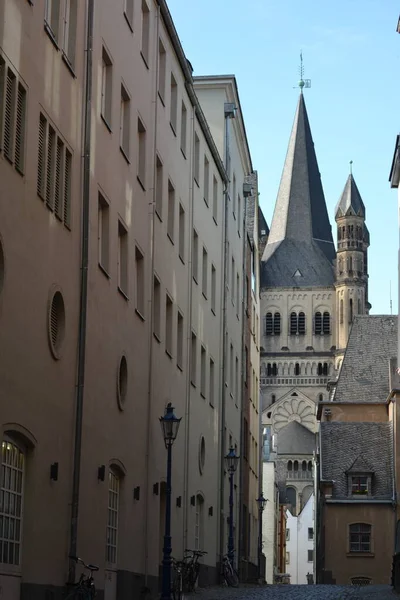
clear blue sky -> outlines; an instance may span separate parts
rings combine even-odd
[[[397,312],[397,260],[398,238],[397,213],[397,190],[391,190],[388,179],[396,136],[400,131],[400,35],[395,32],[400,9],[399,0],[337,0],[333,1],[303,0],[204,0],[200,3],[189,0],[169,0],[168,4],[186,55],[193,65],[195,75],[224,74],[231,73],[236,75],[254,167],[259,173],[261,206],[270,225],[299,91],[293,88],[298,82],[299,53],[302,48],[306,77],[312,79],[312,87],[304,93],[327,204],[335,239],[334,207],[343,189],[349,170],[349,161],[353,159],[353,173],[366,207],[371,243],[369,252],[370,298],[373,313],[390,313],[389,288],[392,281],[393,312]]]

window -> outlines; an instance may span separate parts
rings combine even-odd
[[[17,92],[17,100],[15,126],[15,140],[14,149],[15,147],[14,160],[15,167],[22,175],[24,172],[25,142],[25,132],[26,110],[26,92],[22,85],[19,82]]]
[[[271,312],[270,312],[266,314],[265,325],[265,332],[267,336],[272,335],[273,331],[273,317]]]
[[[98,199],[98,257],[99,264],[108,274],[109,270],[109,206],[103,196],[99,192]]]
[[[322,333],[322,317],[321,312],[316,312],[315,315],[314,329],[315,335],[318,335]]]
[[[286,554],[286,564],[289,565],[290,563],[290,552],[287,551]]]
[[[120,483],[120,479],[116,473],[112,470],[110,470],[108,480],[108,512],[107,525],[106,548],[106,561],[112,564],[116,564],[117,560],[118,526],[119,516],[119,505]]]
[[[177,325],[177,365],[182,371],[183,367],[183,353],[184,331],[184,319],[182,313],[178,310]]]
[[[307,552],[308,559],[307,557],[308,562],[313,562],[314,553],[313,549],[309,550]]]
[[[53,211],[58,218],[66,227],[70,228],[71,206],[71,179],[72,155],[66,147],[62,139],[57,135],[55,130],[49,124],[43,114],[41,113],[39,123],[38,165],[37,190],[38,195],[45,201],[49,209]]]
[[[170,180],[168,180],[168,211],[167,230],[167,234],[171,242],[174,243],[174,237],[175,215],[175,190]]]
[[[123,153],[128,160],[129,157],[130,126],[130,97],[123,84],[121,84],[121,103],[120,126],[120,147]]]
[[[196,335],[192,330],[191,339],[191,381],[192,385],[196,386],[196,382],[197,360],[197,339]]]
[[[329,369],[328,367],[328,363],[318,363],[317,372],[318,375],[321,376],[327,376],[328,374]]]
[[[230,391],[232,396],[233,396],[234,388],[234,351],[232,343],[230,345],[230,374],[229,372],[230,378]]]
[[[274,404],[276,400],[276,396],[277,395],[273,394],[271,396],[271,404]]]
[[[296,335],[298,331],[298,324],[297,313],[293,312],[290,315],[290,335]]]
[[[235,392],[236,404],[238,404],[239,400],[239,374],[240,376],[239,367],[239,360],[237,356],[236,355],[235,364]]]
[[[238,215],[238,232],[239,238],[241,235],[242,218],[241,211],[241,199],[239,193],[238,196],[238,200],[237,198],[238,208],[237,207]]]
[[[133,26],[134,6],[134,0],[125,0],[124,13],[124,15],[126,19],[131,30],[133,31]]]
[[[214,265],[212,263],[211,268],[211,309],[215,315],[216,309],[216,269]]]
[[[209,205],[209,162],[206,156],[204,156],[204,190],[203,192],[204,200],[207,206]]]
[[[295,313],[297,312],[291,312],[290,317],[289,327],[289,331],[290,335],[304,335],[306,331],[305,326],[305,313],[303,312]]]
[[[76,31],[77,25],[77,12],[78,0],[65,0],[64,34],[63,39],[63,54],[72,68],[75,64]]]
[[[207,298],[208,290],[208,255],[207,250],[203,247],[202,269],[202,292],[205,298]]]
[[[181,112],[181,140],[180,144],[181,150],[184,156],[186,157],[186,150],[187,128],[187,110],[185,105],[182,101]]]
[[[173,74],[171,72],[170,89],[170,124],[175,135],[176,135],[177,125],[177,120],[178,98],[178,90],[177,83]]]
[[[371,525],[363,523],[356,523],[349,526],[349,551],[352,553],[371,553]]]
[[[153,332],[159,342],[161,338],[161,333],[160,329],[161,323],[161,286],[160,282],[156,276],[154,276],[153,283]]]
[[[46,0],[45,14],[45,18],[46,28],[48,32],[54,40],[56,42],[58,42],[59,32],[59,18],[60,0]]]
[[[163,190],[163,165],[158,155],[156,155],[156,200],[155,209],[157,214],[160,219],[162,219]]]
[[[118,221],[118,287],[121,292],[127,297],[128,291],[128,236],[127,231],[121,221]]]
[[[343,299],[341,299],[340,302],[340,316],[339,321],[340,319],[340,324],[343,324],[344,317],[343,314],[344,313],[343,306]]]
[[[331,333],[330,330],[330,316],[329,312],[324,312],[323,315],[323,333],[326,335]]]
[[[179,256],[183,263],[184,262],[185,252],[185,212],[183,207],[180,203],[179,206]]]
[[[136,309],[140,315],[144,317],[145,313],[145,273],[144,256],[138,247],[135,247],[136,276]]]
[[[273,325],[274,335],[280,335],[281,331],[281,316],[279,312],[275,312],[274,317],[274,323]]]
[[[295,375],[298,376],[300,375],[300,367],[299,363],[295,363]]]
[[[286,541],[290,541],[290,530],[288,527],[286,530]]]
[[[214,406],[214,394],[215,376],[214,369],[215,367],[214,362],[212,358],[210,358],[209,363],[209,402],[212,407]]]
[[[217,223],[218,219],[218,182],[215,176],[213,176],[213,218],[216,223]]]
[[[110,128],[112,120],[111,118],[112,112],[112,61],[105,48],[103,46],[102,53],[102,71],[101,104],[101,115],[107,126]]]
[[[172,341],[173,333],[173,304],[172,300],[168,294],[166,296],[166,310],[165,333],[165,350],[168,355],[172,358],[172,349],[173,339]]]
[[[0,515],[0,523],[4,524],[0,531],[0,548],[2,548],[0,555],[0,563],[18,566],[20,564],[22,529],[22,523],[24,492],[25,456],[21,449],[9,440],[3,439],[2,444],[1,469],[1,492]]]
[[[199,177],[200,165],[200,141],[196,133],[195,132],[194,151],[194,178],[198,186],[200,181]]]
[[[308,540],[311,541],[314,539],[314,528],[310,527],[308,529]]]
[[[300,335],[304,335],[305,333],[305,316],[304,312],[299,312],[298,319],[298,332]]]
[[[139,117],[138,120],[138,179],[144,190],[145,186],[146,164],[146,130],[143,123]]]
[[[232,205],[233,215],[235,219],[236,217],[236,178],[235,174],[233,174],[232,189]]]
[[[240,295],[240,277],[238,273],[237,272],[236,279],[236,311],[237,317],[239,317],[239,313]]]
[[[350,298],[349,303],[349,315],[348,322],[351,324],[353,320],[353,300],[354,299]]]
[[[142,26],[141,31],[142,35],[141,40],[141,54],[145,62],[146,66],[148,66],[149,60],[149,55],[150,19],[150,14],[149,9],[145,0],[142,0]]]
[[[368,495],[368,476],[352,476],[351,479],[351,493],[354,495]]]
[[[198,236],[197,232],[193,229],[193,239],[192,260],[192,274],[193,278],[196,282],[197,284],[198,278]]]
[[[159,62],[158,69],[159,67],[158,80],[158,92],[161,100],[165,105],[165,96],[166,74],[166,50],[160,38],[159,41],[159,45],[158,49],[159,55]]]
[[[201,367],[200,388],[200,392],[201,394],[205,399],[206,395],[206,349],[202,344],[201,349]]]
[[[231,297],[232,303],[234,303],[235,295],[235,260],[233,256],[232,255],[231,264]]]
[[[11,69],[7,68],[4,60],[0,57],[0,150],[3,149],[4,154],[20,174],[24,174],[25,148],[26,108],[26,91],[22,84],[18,82],[16,77]]]

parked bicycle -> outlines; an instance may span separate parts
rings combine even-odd
[[[173,600],[184,600],[183,591],[183,573],[185,566],[184,561],[178,561],[172,557],[172,565],[174,573],[172,585],[172,590]]]
[[[81,573],[78,583],[74,584],[74,588],[70,591],[65,600],[91,600],[95,598],[96,592],[93,573],[99,570],[98,566],[91,564],[86,564],[80,557],[70,556],[69,558],[84,567],[90,574]]]
[[[237,572],[232,565],[227,554],[223,558],[222,569],[222,574],[225,582],[227,586],[234,587],[238,587],[239,583],[239,577]]]
[[[208,553],[206,551],[185,549],[185,552],[183,562],[184,564],[182,576],[183,576],[183,590],[189,593],[195,590],[200,568],[199,558]]]

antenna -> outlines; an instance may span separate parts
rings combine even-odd
[[[302,51],[300,53],[300,62],[299,71],[300,79],[298,85],[300,89],[301,93],[303,93],[303,88],[310,88],[311,86],[311,80],[309,79],[304,79],[304,69]]]
[[[392,316],[392,300],[391,285],[391,279],[390,281],[390,313]]]

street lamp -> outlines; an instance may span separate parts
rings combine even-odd
[[[236,455],[235,449],[231,447],[228,453],[225,457],[225,461],[227,469],[229,473],[230,492],[229,499],[229,527],[228,550],[228,558],[233,568],[234,564],[234,547],[233,524],[233,479],[239,460],[239,456]]]
[[[262,551],[262,514],[268,500],[263,497],[262,491],[260,495],[256,500],[259,510],[259,528],[258,551],[258,575],[260,581],[261,579],[261,573]]]
[[[171,477],[172,455],[172,446],[177,436],[181,419],[176,417],[171,402],[167,404],[164,416],[159,418],[166,448],[167,448],[167,478],[166,501],[166,507],[165,528],[163,554],[162,571],[162,589],[161,600],[171,600],[171,555],[172,551],[171,542]]]

